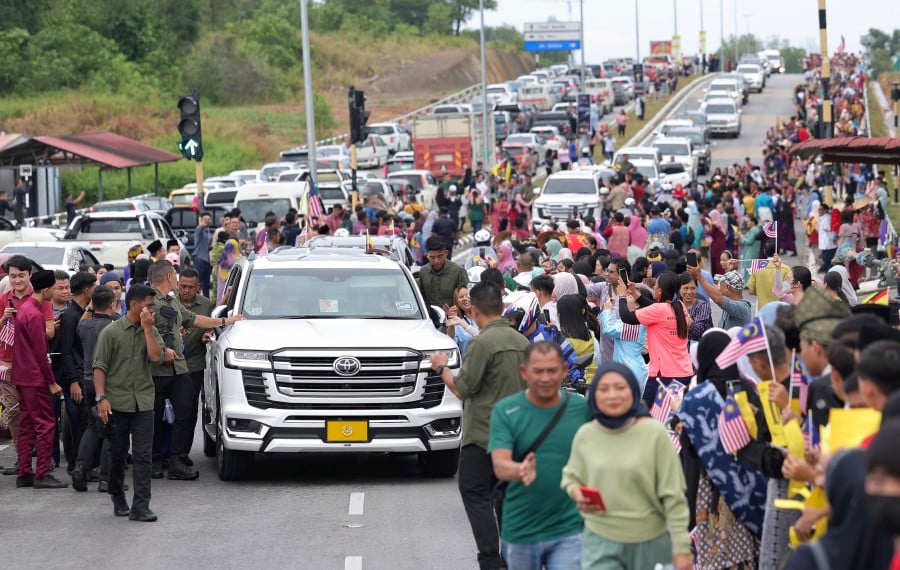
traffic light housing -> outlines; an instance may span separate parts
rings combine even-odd
[[[355,144],[364,141],[368,135],[366,125],[371,113],[365,109],[365,93],[350,87],[348,97],[350,125],[350,143]]]
[[[178,148],[184,158],[201,161],[203,157],[200,106],[200,98],[198,93],[195,91],[179,98],[178,107],[180,114],[180,119],[177,126],[181,139],[178,144]]]

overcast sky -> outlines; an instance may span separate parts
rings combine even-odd
[[[584,0],[585,38],[585,57],[587,63],[600,62],[610,57],[635,56],[635,1],[639,3],[641,58],[649,54],[649,41],[670,39],[674,32],[674,1],[678,10],[678,31],[682,38],[682,52],[691,54],[699,51],[700,9],[702,4],[704,24],[707,31],[707,51],[717,50],[721,42],[720,7],[724,2],[724,33],[726,37],[733,34],[737,22],[739,36],[749,31],[759,38],[767,39],[772,36],[787,38],[794,46],[818,50],[818,4],[817,0]],[[860,37],[873,26],[889,32],[900,22],[896,16],[897,5],[891,0],[827,0],[828,50],[834,52],[843,33],[848,51],[861,50]],[[579,0],[497,0],[498,9],[485,12],[485,24],[489,26],[512,25],[522,32],[525,22],[544,22],[554,15],[558,21],[568,21],[571,5],[571,21],[579,21]],[[468,27],[475,28],[480,24],[477,10]]]

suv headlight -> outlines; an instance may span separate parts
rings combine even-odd
[[[269,353],[265,351],[251,350],[227,349],[225,355],[225,363],[227,367],[233,368],[248,369],[271,370],[272,368],[269,358]]]
[[[422,351],[423,358],[420,367],[423,369],[432,369],[431,362],[431,356],[436,352],[442,352],[448,355],[449,359],[448,358],[447,368],[456,368],[460,366],[460,354],[458,349],[454,349],[450,350]]]

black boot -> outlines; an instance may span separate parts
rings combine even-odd
[[[114,516],[120,517],[129,516],[131,513],[129,506],[126,499],[124,495],[112,495],[111,497],[114,507]]]

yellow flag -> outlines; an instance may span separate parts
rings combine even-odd
[[[881,423],[881,413],[871,408],[863,408],[849,409],[835,408],[830,410],[829,420],[830,428],[828,432],[828,448],[834,453],[841,449],[859,447],[863,440],[878,431]]]
[[[757,439],[758,435],[758,427],[756,422],[755,415],[749,403],[746,392],[741,390],[734,393],[734,398],[736,403],[747,426],[749,435],[754,439]]]
[[[783,448],[787,448],[788,444],[784,431],[784,427],[781,420],[781,411],[775,402],[770,401],[769,396],[769,387],[772,381],[766,381],[758,384],[759,393],[765,417],[771,436],[773,445],[775,445]]]

